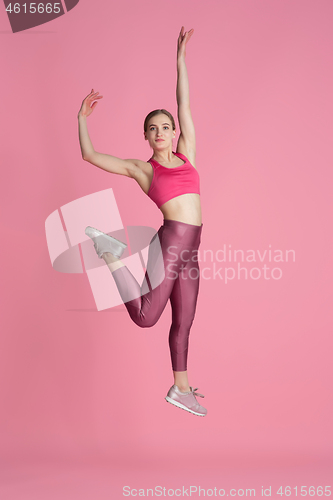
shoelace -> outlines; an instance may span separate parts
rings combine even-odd
[[[193,389],[191,386],[190,389],[193,395],[198,396],[204,398],[205,396],[201,394],[196,392],[198,389],[198,388]]]

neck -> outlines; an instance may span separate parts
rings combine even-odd
[[[162,150],[157,151],[155,149],[152,158],[159,162],[160,163],[170,163],[173,161],[174,155],[172,149],[170,149],[168,150],[160,151]]]

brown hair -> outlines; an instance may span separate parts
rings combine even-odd
[[[157,109],[155,110],[150,112],[146,117],[144,123],[144,132],[147,132],[148,124],[149,120],[154,116],[160,114],[164,114],[168,116],[170,118],[172,125],[173,130],[176,130],[175,123],[173,116],[167,110],[163,109]]]

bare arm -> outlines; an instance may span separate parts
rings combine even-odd
[[[124,160],[107,154],[103,154],[95,151],[89,136],[87,125],[87,118],[92,112],[97,103],[96,99],[103,98],[100,96],[92,92],[83,100],[81,108],[78,114],[79,138],[82,156],[83,159],[100,168],[109,172],[130,177],[136,177],[138,168],[135,162],[136,160],[128,159]],[[92,101],[96,101],[91,105]]]
[[[178,40],[177,63],[177,88],[176,93],[178,108],[178,119],[181,133],[178,142],[177,151],[187,153],[195,162],[196,148],[195,130],[190,108],[189,83],[187,69],[185,60],[186,50],[186,43],[188,42],[194,31],[193,29],[183,35],[184,26],[182,28]]]

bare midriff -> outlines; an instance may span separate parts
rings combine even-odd
[[[188,193],[176,197],[168,201],[161,206],[160,209],[165,219],[169,219],[178,221],[183,222],[189,224],[201,226],[202,222],[201,205],[200,195],[196,193]]]
[[[201,203],[200,195],[196,193],[185,193],[169,200],[159,207],[163,215],[164,219],[168,219],[186,223],[189,224],[201,226],[202,222]],[[147,194],[153,178],[153,170],[152,165],[148,162],[139,161],[137,164],[140,174],[135,177],[135,179],[146,194]]]

